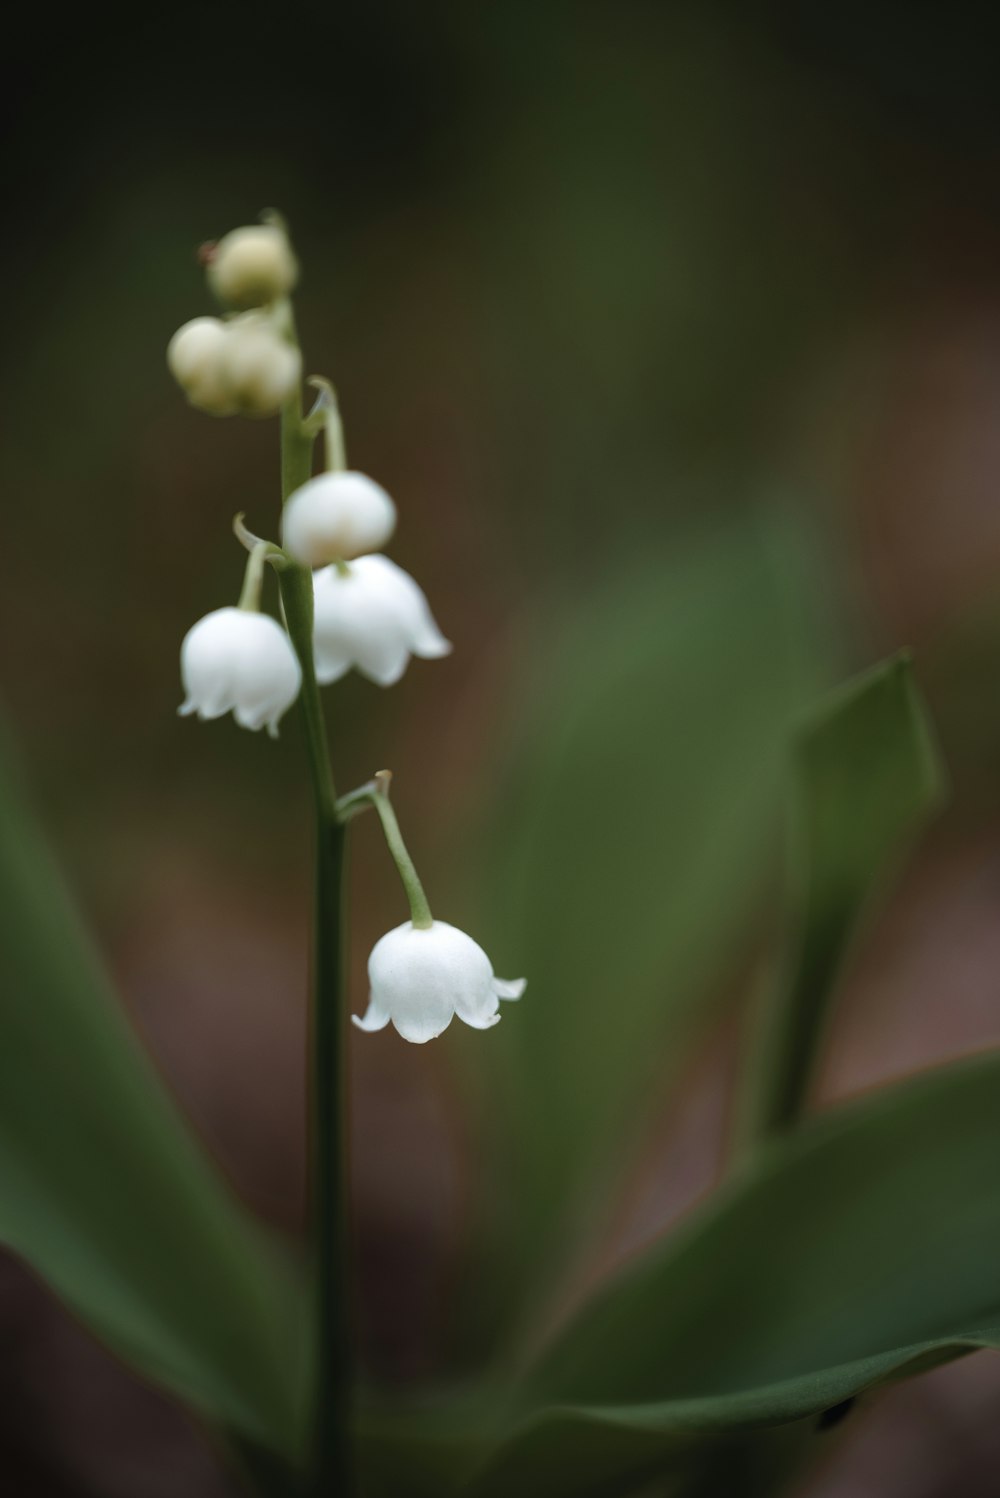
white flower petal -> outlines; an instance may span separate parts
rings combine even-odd
[[[510,1001],[520,999],[524,994],[527,984],[527,980],[523,978],[515,980],[507,980],[495,976],[493,980],[493,989],[498,998]]]
[[[422,659],[435,659],[450,655],[454,646],[442,633],[428,611],[426,620],[412,638],[412,652]]]
[[[379,554],[358,558],[355,565],[361,569],[370,589],[377,591],[386,609],[391,609],[404,631],[410,651],[421,658],[439,658],[450,653],[452,646],[437,626],[425,595],[413,578],[389,558]]]
[[[184,717],[195,711],[201,719],[220,717],[231,709],[240,725],[256,730],[267,724],[271,731],[297,696],[301,685],[301,668],[285,630],[271,616],[237,608],[222,608],[204,617],[188,632],[181,647],[181,669],[186,695],[179,711]]]
[[[413,1043],[423,1043],[442,1033],[454,1016],[456,989],[461,989],[461,979],[440,940],[437,922],[427,930],[418,930],[408,921],[379,940],[370,955],[368,967],[372,993],[388,1010],[398,1032]]]
[[[210,721],[220,718],[232,709],[233,704],[231,694],[227,693],[199,704],[197,715],[200,721]]]
[[[427,929],[416,929],[410,921],[386,934],[374,947],[368,964],[371,987],[371,1006],[378,1016],[388,1015],[398,1032],[410,1042],[423,1043],[444,1032],[455,1013],[466,1023],[478,1029],[491,1028],[499,1019],[498,997],[489,960],[482,948],[463,932],[445,922],[436,921]]]
[[[258,707],[248,710],[238,704],[233,708],[233,716],[240,726],[252,731],[258,731],[263,727],[267,717],[266,709]]]
[[[396,683],[404,674],[410,657],[406,644],[387,633],[381,636],[373,635],[370,639],[359,642],[355,663],[358,671],[379,686],[387,687]]]
[[[473,994],[463,994],[456,1002],[455,1012],[462,1021],[472,1027],[480,1029],[489,1028],[500,1020],[497,997],[491,987],[485,994],[478,990]]]
[[[501,1015],[499,1011],[484,1015],[467,1015],[455,1010],[459,1017],[465,1023],[473,1028],[484,1030],[491,1028],[500,1021]]]
[[[334,681],[351,665],[379,685],[390,686],[404,674],[411,652],[428,659],[447,654],[451,647],[435,624],[422,591],[404,571],[384,556],[376,554],[359,556],[346,568],[326,567],[314,574],[314,642],[318,680]]]
[[[450,652],[451,644],[442,634],[433,618],[426,596],[411,576],[385,555],[377,554],[357,558],[353,568],[361,574],[369,592],[380,599],[383,609],[397,620],[411,652],[425,658],[439,657]]]
[[[446,1015],[430,1012],[393,1014],[392,1022],[397,1031],[405,1040],[415,1044],[423,1044],[441,1035],[451,1022],[453,1011],[449,1010]]]
[[[364,1031],[371,1033],[379,1031],[386,1027],[391,1019],[388,1009],[377,999],[375,995],[371,993],[368,1006],[364,1016],[352,1015],[351,1018],[354,1025]]]
[[[326,680],[336,679],[339,665],[355,666],[371,679],[382,685],[390,684],[402,674],[408,659],[405,633],[391,610],[387,610],[377,591],[368,586],[365,570],[356,563],[343,572],[332,565],[314,574],[314,646],[317,662],[324,662]]]
[[[258,613],[248,613],[254,628],[243,631],[241,652],[236,668],[237,717],[241,711],[259,727],[265,722],[275,722],[297,696],[301,685],[301,670],[296,654],[284,629],[270,616]]]
[[[395,528],[396,514],[395,505],[384,489],[364,474],[348,471],[318,474],[294,491],[285,505],[282,517],[282,541],[287,552],[304,566],[319,567],[341,560],[349,560],[378,549],[388,541]]]
[[[321,685],[329,685],[341,679],[352,668],[353,660],[342,652],[323,644],[319,636],[314,634],[314,663],[317,680]]]

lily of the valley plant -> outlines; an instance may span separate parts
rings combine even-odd
[[[333,387],[319,376],[309,382],[320,391],[310,416],[301,417],[299,379],[302,366],[289,299],[297,277],[296,262],[284,228],[275,215],[270,223],[236,230],[204,251],[210,286],[234,308],[255,309],[226,321],[201,317],[179,330],[168,348],[168,361],[191,404],[213,414],[282,415],[286,482],[280,517],[281,546],[249,534],[239,514],[233,528],[249,551],[238,605],[217,608],[193,625],[181,645],[181,672],[186,696],[178,712],[212,720],[231,711],[240,726],[277,735],[280,718],[304,690],[310,722],[310,767],[320,808],[343,824],[369,804],[377,809],[411,906],[411,921],[380,940],[371,956],[372,1000],[359,1028],[375,1031],[391,1022],[405,1039],[421,1043],[440,1034],[455,1014],[476,1028],[488,1028],[499,1019],[497,999],[520,998],[526,982],[496,979],[485,953],[471,938],[444,922],[435,922],[388,800],[389,776],[384,772],[337,802],[315,685],[334,683],[353,667],[384,687],[399,681],[412,654],[430,660],[451,652],[420,587],[381,551],[396,531],[397,508],[385,490],[365,474],[347,470],[343,432]],[[262,578],[268,565],[281,577],[288,626],[262,611]],[[312,440],[325,432],[327,471],[310,478]],[[317,1005],[332,1001],[319,992]]]
[[[821,595],[800,542],[748,526],[618,588],[595,590],[580,613],[579,649],[550,674],[530,822],[518,807],[497,883],[523,895],[515,937],[489,936],[503,971],[527,968],[539,991],[492,1036],[466,1037],[478,1068],[475,1096],[503,1144],[468,1155],[489,1185],[464,1300],[456,1290],[454,1361],[465,1377],[415,1397],[364,1389],[352,1361],[354,1274],[347,1248],[346,1039],[354,1022],[365,1046],[430,1043],[454,1021],[492,1032],[526,982],[500,977],[474,937],[435,917],[393,812],[388,771],[345,793],[335,789],[321,693],[354,669],[383,688],[451,650],[421,587],[389,557],[398,505],[375,479],[349,468],[334,388],[304,366],[290,303],[300,270],[284,224],[274,214],[207,247],[202,256],[220,315],[197,316],[170,340],[167,363],[193,407],[217,417],[280,418],[280,493],[270,516],[232,522],[247,559],[232,599],[209,598],[181,644],[182,714],[277,734],[289,713],[299,712],[315,809],[315,883],[310,1041],[310,1228],[305,1269],[272,1243],[219,1179],[131,1034],[16,790],[0,776],[0,1240],[33,1267],[112,1350],[200,1417],[258,1498],[721,1498],[778,1493],[837,1438],[860,1395],[1000,1340],[1000,1057],[994,1052],[880,1089],[811,1118],[811,1091],[840,975],[888,874],[941,799],[942,773],[928,719],[905,655],[866,672],[807,716],[817,686],[784,603],[789,573]],[[793,834],[783,946],[754,979],[726,1179],[673,1230],[651,1232],[629,1263],[620,1263],[621,1201],[637,1196],[628,1153],[643,1143],[634,1114],[662,1112],[695,1009],[722,987],[719,956],[738,937],[759,954],[762,874],[790,720]],[[409,903],[409,920],[384,934],[370,953],[368,996],[345,991],[345,845],[352,820],[374,810]],[[421,1069],[428,1049],[398,1052]]]
[[[409,901],[411,919],[378,940],[369,958],[370,996],[365,1015],[352,1017],[359,1030],[377,1031],[391,1024],[406,1041],[424,1043],[440,1035],[456,1015],[472,1028],[489,1029],[500,1019],[499,1000],[521,998],[526,981],[497,979],[487,954],[472,938],[446,922],[435,920],[389,799],[390,774],[380,770],[369,783],[337,798],[318,687],[338,682],[352,667],[385,688],[400,680],[412,656],[432,660],[451,652],[419,585],[383,552],[397,529],[397,505],[375,479],[347,468],[344,434],[333,386],[320,375],[309,377],[317,399],[303,415],[301,383],[303,366],[290,299],[299,271],[283,221],[273,213],[260,225],[241,228],[202,249],[209,285],[228,310],[225,318],[198,317],[177,331],[167,349],[168,364],[191,404],[210,414],[281,418],[280,543],[252,534],[239,513],[232,528],[248,553],[238,604],[215,608],[191,627],[181,646],[182,714],[213,720],[231,711],[240,726],[276,736],[282,715],[301,697],[317,820],[317,891],[313,1008],[313,1125],[317,1398],[313,1415],[311,1471],[319,1492],[329,1482],[342,1491],[352,1483],[349,1430],[350,1330],[344,1303],[350,1292],[343,1248],[346,1215],[343,1069],[338,1060],[345,1018],[341,976],[346,938],[341,917],[345,827],[360,811],[375,808]],[[262,611],[266,573],[275,573],[281,590],[279,619]],[[313,475],[314,445],[322,436],[326,471]]]

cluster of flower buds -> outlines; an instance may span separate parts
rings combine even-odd
[[[167,350],[168,366],[192,405],[213,415],[271,416],[277,413],[299,386],[302,372],[301,356],[290,334],[286,300],[297,279],[298,267],[284,227],[276,222],[238,229],[203,250],[210,288],[233,313],[225,318],[202,316],[185,323],[173,336]]]
[[[284,408],[297,432],[310,440],[324,428],[327,471],[305,481],[284,501],[280,545],[249,535],[238,516],[237,533],[250,551],[239,605],[215,609],[190,628],[181,646],[181,674],[186,695],[178,712],[211,720],[231,712],[239,726],[276,735],[279,720],[300,694],[304,665],[321,685],[335,682],[353,668],[384,688],[399,680],[412,656],[435,659],[451,651],[417,582],[381,552],[396,530],[397,506],[382,487],[364,474],[347,469],[338,408],[331,386],[319,378],[309,382],[321,391],[309,418],[301,417],[301,361],[288,301],[299,271],[284,226],[273,215],[269,222],[235,230],[203,252],[210,287],[233,311],[227,318],[200,317],[184,325],[169,342],[168,364],[192,405],[213,414],[272,415]],[[377,806],[411,901],[414,920],[384,936],[370,955],[371,999],[359,1028],[378,1031],[391,1021],[404,1038],[421,1043],[441,1033],[455,1014],[475,1028],[488,1028],[499,1020],[499,1000],[520,998],[525,982],[496,979],[485,952],[460,930],[432,918],[383,791],[373,783],[360,794]],[[313,625],[311,660],[300,639],[301,663],[285,625],[260,610],[263,575],[268,565],[302,568],[312,577]]]
[[[301,355],[283,336],[269,314],[250,313],[225,321],[210,316],[196,318],[178,329],[168,348],[168,365],[192,405],[213,415],[224,416],[238,414],[255,417],[274,416],[296,388],[301,378]]]

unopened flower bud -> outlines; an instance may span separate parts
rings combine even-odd
[[[381,686],[390,686],[401,678],[412,654],[429,660],[447,655],[452,647],[434,621],[427,599],[413,578],[387,557],[378,554],[361,556],[344,569],[329,566],[314,573],[314,651],[316,676],[321,684],[333,683],[353,667]]]
[[[299,350],[287,341],[265,320],[242,318],[225,325],[227,337],[222,359],[223,376],[236,410],[243,415],[262,417],[275,414],[291,396],[301,378],[302,363]]]
[[[284,509],[282,520],[283,545],[290,555],[302,565],[313,568],[379,551],[390,538],[395,528],[396,512],[393,502],[385,490],[365,475],[352,471],[323,473],[309,480],[291,495]]]
[[[488,955],[470,936],[444,921],[434,921],[424,930],[407,921],[378,940],[369,957],[370,1000],[364,1017],[352,1016],[355,1026],[370,1032],[382,1029],[391,1022],[404,1039],[421,1044],[444,1032],[455,1014],[467,1024],[478,1029],[490,1028],[500,1020],[499,1001],[520,999],[527,985],[524,979],[506,980],[495,977]]]
[[[239,607],[224,607],[206,615],[189,630],[181,646],[181,671],[186,698],[179,710],[182,717],[196,712],[201,719],[214,719],[232,711],[239,725],[256,731],[266,724],[271,737],[276,736],[278,721],[300,692],[302,670],[286,631],[271,616]]]
[[[230,415],[237,409],[230,388],[225,363],[229,329],[219,318],[199,317],[183,325],[173,336],[168,346],[167,357],[168,366],[193,406],[216,415]]]
[[[298,277],[298,266],[287,236],[282,228],[270,224],[243,227],[230,232],[214,246],[208,266],[208,278],[211,289],[222,302],[234,307],[244,309],[265,305],[285,296],[293,289]]]

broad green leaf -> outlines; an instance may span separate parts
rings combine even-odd
[[[992,1054],[942,1069],[822,1115],[766,1147],[757,1161],[672,1237],[656,1244],[590,1301],[520,1386],[521,1418],[475,1487],[476,1495],[583,1495],[627,1491],[626,1480],[652,1471],[682,1476],[702,1470],[694,1447],[736,1430],[802,1420],[870,1388],[982,1347],[1000,1347],[1000,1171],[1000,1055]]]
[[[0,763],[0,1241],[28,1261],[90,1329],[134,1368],[209,1418],[259,1443],[288,1451],[295,1441],[297,1300],[285,1268],[205,1159],[126,1022],[7,766]]]
[[[814,1429],[795,1423],[754,1431],[721,1429],[712,1432],[664,1429],[646,1409],[615,1408],[558,1412],[525,1429],[496,1462],[455,1490],[480,1498],[499,1498],[512,1492],[530,1498],[640,1498],[750,1498],[771,1498],[785,1491],[786,1480],[812,1456]],[[397,1498],[403,1498],[404,1490],[396,1489]]]
[[[492,846],[488,944],[500,970],[528,976],[527,995],[491,1036],[490,1059],[503,1068],[500,1145],[513,1178],[499,1195],[511,1209],[498,1272],[538,1272],[570,1238],[579,1244],[586,1215],[600,1214],[648,1106],[663,1095],[722,980],[741,961],[768,888],[788,731],[820,689],[812,557],[800,534],[772,517],[746,516],[692,542],[661,543],[572,603],[571,622],[555,640],[540,630],[536,688],[523,712],[526,729],[516,774],[502,795],[502,821]]]
[[[798,739],[794,767],[792,910],[793,936],[786,968],[764,1020],[757,1066],[750,1082],[745,1133],[750,1140],[789,1127],[801,1115],[823,1035],[833,987],[859,923],[892,863],[942,799],[944,776],[935,750],[931,728],[907,658],[901,656],[871,670],[838,692]]]
[[[426,1408],[363,1425],[360,1436],[364,1490],[368,1498],[448,1498],[452,1495],[521,1493],[586,1498],[605,1493],[620,1498],[665,1498],[669,1493],[691,1498],[719,1498],[719,1494],[738,1493],[741,1498],[773,1498],[779,1482],[812,1452],[812,1431],[799,1424],[711,1433],[680,1432],[668,1434],[630,1419],[629,1410],[601,1412],[567,1410],[524,1429],[500,1459],[483,1468],[483,1456],[490,1442],[481,1399],[474,1403]],[[656,1488],[634,1488],[655,1472]],[[509,1473],[514,1486],[505,1488]]]

